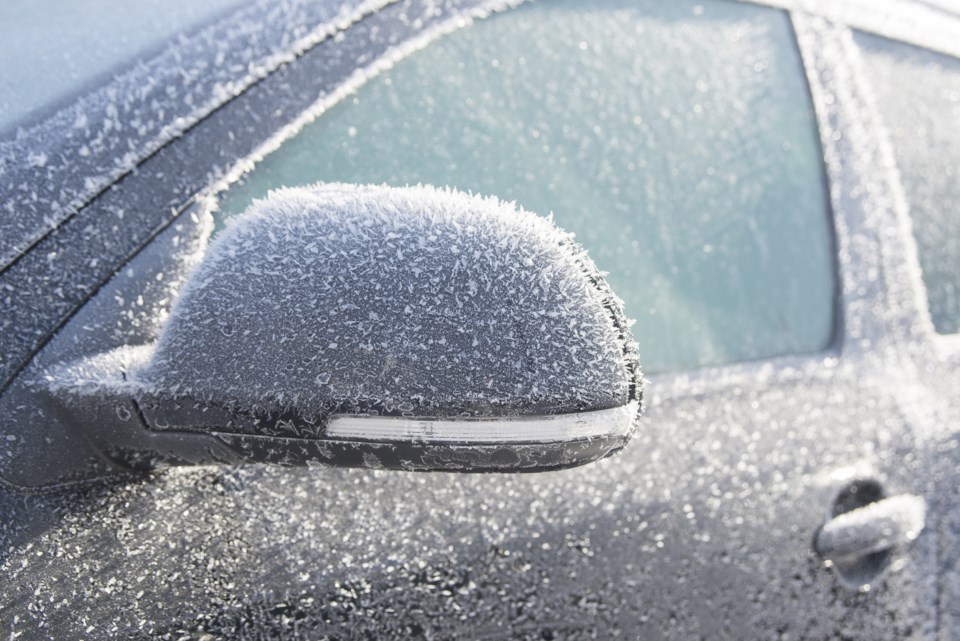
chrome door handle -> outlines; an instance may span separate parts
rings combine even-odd
[[[835,562],[848,562],[907,543],[917,538],[925,526],[926,503],[922,497],[906,494],[882,499],[834,517],[822,526],[816,534],[814,545],[816,552],[824,559]]]

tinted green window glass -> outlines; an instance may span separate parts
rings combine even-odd
[[[879,110],[891,140],[894,154],[908,202],[934,326],[939,333],[957,333],[960,329],[960,60],[865,34],[857,34],[856,38],[863,52],[867,74],[871,81]]]
[[[429,183],[500,196],[544,215],[552,212],[559,225],[576,234],[627,305],[646,371],[673,370],[824,349],[832,335],[834,290],[831,236],[820,150],[811,106],[788,19],[783,12],[741,4],[610,0],[590,5],[572,0],[525,5],[454,33],[403,60],[334,107],[267,158],[222,197],[223,216],[239,212],[274,186],[322,181]]]

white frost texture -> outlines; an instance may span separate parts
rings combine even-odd
[[[836,517],[827,523],[817,535],[816,546],[819,553],[825,558],[833,560],[855,558],[889,549],[895,545],[906,544],[915,539],[923,529],[926,516],[926,504],[923,498],[910,495],[903,495],[876,502]]]
[[[186,284],[151,359],[131,380],[150,393],[167,394],[228,407],[290,411],[307,416],[334,413],[447,416],[547,414],[621,406],[639,396],[640,376],[635,347],[620,305],[585,252],[551,221],[498,200],[428,187],[398,188],[333,184],[277,190],[255,204],[213,242],[204,261]]]

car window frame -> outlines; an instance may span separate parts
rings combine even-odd
[[[896,205],[897,218],[905,248],[905,267],[910,287],[918,301],[919,311],[917,322],[918,332],[922,334],[924,341],[933,345],[938,357],[949,362],[960,363],[960,331],[952,333],[939,333],[934,325],[928,299],[928,288],[924,280],[918,241],[913,231],[913,220],[910,204],[898,169],[889,176],[898,197]],[[877,108],[875,116],[880,125],[876,134],[880,139],[881,145],[890,167],[898,167],[897,158],[893,150],[894,146],[884,117]],[[948,57],[960,62],[960,47],[953,53],[858,29],[853,30],[872,37],[883,38],[899,45]],[[865,74],[864,81],[872,92],[871,80]],[[861,50],[859,43],[856,47]]]
[[[32,313],[44,317],[44,330],[11,340],[5,335],[0,341],[0,354],[14,356],[14,362],[0,362],[0,394],[56,332],[116,273],[179,217],[195,212],[207,199],[241,175],[252,159],[266,154],[381,68],[442,36],[490,14],[493,9],[512,3],[465,0],[432,13],[428,3],[392,4],[343,26],[334,37],[325,38],[247,88],[148,156],[135,170],[122,176],[0,272],[0,286],[13,291],[34,291],[56,279],[57,266],[44,266],[44,258],[59,251],[72,252],[82,261],[96,254],[102,262],[101,268],[88,276],[72,299],[49,305],[38,313],[23,304],[11,311],[22,315]],[[809,354],[791,355],[661,374],[650,378],[669,396],[694,394],[705,387],[725,386],[749,378],[772,375],[788,379],[828,372],[849,355],[851,314],[858,314],[844,295],[852,282],[861,282],[860,265],[839,259],[850,241],[839,219],[835,194],[840,177],[826,161],[821,165],[831,198],[827,210],[831,218],[835,286],[834,335],[826,350]],[[825,160],[830,157],[833,134],[827,126],[833,117],[823,105],[833,86],[814,80],[824,55],[797,34],[798,23],[804,32],[821,33],[846,26],[829,24],[809,14],[793,11],[775,2],[747,2],[787,13],[801,57]],[[113,222],[117,209],[137,212],[125,219],[134,239],[121,248],[85,248],[88,226]],[[188,159],[187,166],[198,169],[194,178],[177,180],[177,171]],[[275,125],[264,131],[258,124],[264,114],[275,116]],[[391,34],[371,48],[370,32],[385,33]],[[359,44],[360,64],[344,54]],[[218,153],[224,140],[237,141],[242,142],[227,148],[225,157]],[[286,86],[290,93],[279,103],[275,93]],[[295,78],[308,78],[310,82],[299,86]],[[137,203],[163,203],[138,209]]]

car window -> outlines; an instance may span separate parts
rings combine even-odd
[[[607,0],[587,6],[575,0],[527,4],[462,29],[401,61],[334,106],[265,159],[221,197],[221,219],[230,217],[275,186],[327,181],[445,185],[515,201],[535,213],[553,214],[557,223],[577,236],[624,301],[647,373],[823,350],[832,338],[834,302],[832,237],[821,155],[810,99],[787,15],[777,10],[725,2]]]
[[[200,3],[190,0],[139,0],[135,2],[119,2],[115,0],[88,0],[65,2],[58,0],[2,0],[0,6],[0,132],[31,120],[36,114],[121,71],[136,59],[178,34],[209,21],[220,13],[250,0],[210,0]]]
[[[865,58],[866,73],[871,82],[877,105],[889,136],[909,208],[933,324],[937,332],[947,334],[960,333],[960,60],[875,36],[858,33],[856,37]]]

